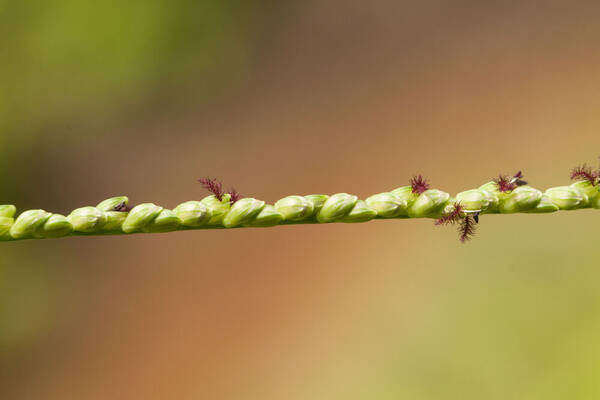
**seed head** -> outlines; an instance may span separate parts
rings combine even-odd
[[[412,218],[418,218],[441,214],[450,197],[448,193],[435,189],[431,189],[424,192],[416,198],[408,208],[408,216]]]
[[[43,232],[41,232],[41,236],[46,237],[59,237],[64,236],[70,233],[73,229],[70,223],[65,216],[58,214],[52,214],[43,226]]]
[[[10,218],[14,217],[14,216],[16,212],[16,207],[13,205],[0,205],[0,217],[5,217]]]
[[[128,233],[138,232],[140,231],[149,224],[162,212],[163,208],[152,203],[144,203],[136,206],[129,213],[122,225],[123,232]]]
[[[107,220],[106,214],[98,209],[97,208],[88,206],[89,207],[83,207],[73,210],[67,217],[72,226],[74,231],[79,232],[86,232],[91,233],[100,231],[102,227],[106,224]]]
[[[560,186],[558,187],[553,187],[546,190],[545,195],[558,207],[563,210],[570,210],[578,208],[584,203],[585,199],[580,191],[575,188],[571,186]]]
[[[252,222],[258,214],[262,211],[266,204],[264,201],[259,200],[252,198],[244,198],[234,204],[229,212],[223,220],[223,226],[230,228],[241,226]]]
[[[275,209],[281,214],[282,214],[285,220],[292,221],[300,221],[314,215],[314,204],[302,196],[292,195],[293,196],[288,196],[277,201],[274,205]],[[325,207],[325,202],[322,207],[321,210]]]
[[[206,222],[209,221],[212,216],[212,210],[199,201],[188,201],[178,205],[178,206],[173,209],[173,211],[177,217],[181,220],[183,225],[190,227],[195,227],[200,226]]]
[[[24,212],[19,215],[10,228],[10,235],[16,239],[25,238],[40,237],[40,232],[45,224],[52,214],[40,209],[30,210]]]
[[[400,197],[390,192],[386,192],[373,195],[369,197],[365,200],[367,206],[376,211],[379,216],[387,218],[396,217],[401,215],[406,216],[408,203],[406,199]]]
[[[330,222],[334,222],[349,214],[355,205],[358,199],[357,196],[344,193],[338,193],[329,197],[325,202],[317,215],[317,220],[323,223]]]

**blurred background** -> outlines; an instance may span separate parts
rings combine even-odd
[[[600,30],[598,1],[282,1],[104,1],[0,1],[0,203],[63,213],[117,195],[128,195],[132,203],[153,202],[168,207],[207,195],[195,179],[214,175],[247,196],[273,201],[290,194],[349,192],[363,197],[405,185],[415,172],[426,175],[435,187],[453,193],[485,183],[498,174],[523,170],[527,180],[540,189],[569,183],[570,168],[600,156]],[[483,216],[475,240],[462,246],[453,228],[434,228],[432,220],[376,221],[364,224],[340,224],[35,241],[0,244],[0,398],[5,399],[536,399],[591,399],[600,397],[600,290],[598,211],[584,210],[546,215]]]

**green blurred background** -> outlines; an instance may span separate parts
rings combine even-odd
[[[0,202],[64,213],[114,195],[128,195],[133,203],[151,201],[168,207],[206,195],[195,178],[215,175],[244,194],[272,202],[287,194],[350,192],[363,197],[404,185],[414,172],[427,175],[435,187],[454,193],[521,168],[533,186],[544,188],[568,183],[569,169],[600,154],[600,3],[596,1],[282,1],[24,1],[0,1]],[[453,229],[434,228],[430,220],[382,221],[351,225],[304,226],[0,243],[0,398],[5,399],[516,399],[597,399],[600,395],[600,281],[597,210],[543,215],[483,216],[475,241],[461,246]]]

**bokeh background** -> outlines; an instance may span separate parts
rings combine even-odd
[[[363,197],[404,185],[415,172],[425,174],[436,187],[453,193],[521,169],[533,186],[544,188],[568,183],[570,168],[600,155],[600,3],[596,1],[269,1],[163,0],[84,2],[74,0],[0,1],[0,202],[64,213],[115,195],[128,195],[133,203],[151,201],[168,207],[207,195],[195,180],[206,175],[218,177],[247,196],[273,201],[290,194],[349,192]],[[544,215],[483,216],[476,239],[462,246],[452,228],[435,228],[430,220],[376,221],[364,224],[341,224],[17,242],[0,244],[0,398],[5,399],[524,399],[594,399],[600,397],[600,276],[597,211],[585,210]]]

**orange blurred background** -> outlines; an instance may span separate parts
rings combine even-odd
[[[85,3],[72,0],[53,0],[38,4],[27,2],[0,3],[0,203],[64,213],[115,195],[128,195],[132,203],[152,202],[168,207],[207,195],[195,179],[214,175],[243,194],[271,202],[290,194],[349,192],[362,198],[406,184],[413,174],[425,174],[435,187],[453,193],[485,183],[498,174],[523,170],[527,180],[538,189],[567,184],[570,168],[600,155],[600,31],[598,2],[350,1],[148,1]],[[600,396],[597,366],[600,361],[600,283],[597,211],[583,210],[545,215],[482,216],[476,239],[462,246],[452,228],[435,228],[430,220],[375,221],[363,224],[299,225],[269,228],[0,243],[0,399],[479,399],[591,399]]]

